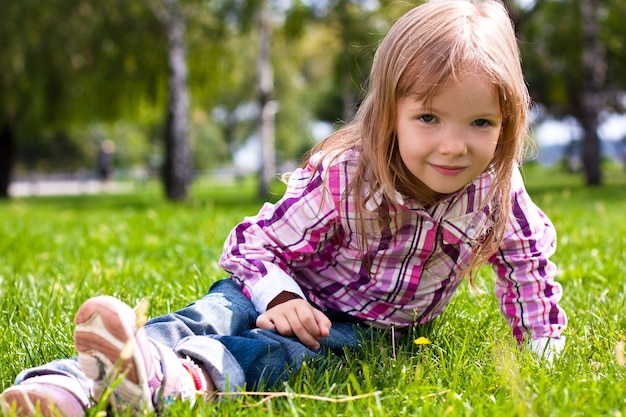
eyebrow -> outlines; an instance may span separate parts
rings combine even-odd
[[[502,118],[502,112],[498,112],[500,113],[485,113],[474,116],[471,118],[478,119],[498,119]]]
[[[429,114],[440,114],[447,115],[448,113],[432,107],[433,106],[425,106],[421,104],[417,101],[414,101],[409,108],[411,111],[420,112],[425,112]],[[489,113],[491,112],[475,114],[470,117],[474,120],[483,119],[503,119],[502,111],[495,113]]]

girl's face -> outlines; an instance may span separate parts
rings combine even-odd
[[[440,94],[434,97],[429,105],[411,95],[398,99],[396,129],[400,157],[410,172],[434,192],[446,194],[455,192],[473,180],[485,170],[493,158],[502,126],[502,117],[497,90],[487,79],[475,75],[471,75],[450,83]]]

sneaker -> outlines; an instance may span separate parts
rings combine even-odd
[[[114,297],[100,296],[87,300],[76,313],[74,339],[80,367],[87,376],[94,381],[93,396],[98,401],[104,396],[114,406],[132,405],[138,409],[154,410],[155,406],[160,406],[164,400],[178,398],[194,400],[198,392],[205,388],[200,369],[190,360],[180,358],[169,348],[151,339],[147,336],[143,327],[138,326],[135,310]]]
[[[89,399],[83,387],[74,379],[68,376],[55,374],[39,376],[26,379],[19,384],[8,388],[0,395],[0,411],[2,416],[12,416],[21,417],[32,416],[57,417],[61,416],[68,417],[82,417],[89,404]]]

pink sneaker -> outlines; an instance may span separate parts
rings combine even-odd
[[[0,411],[2,416],[17,416],[22,417],[31,416],[60,417],[82,417],[89,404],[89,399],[85,391],[75,379],[62,375],[44,375],[25,379],[22,383],[10,387],[0,394]]]
[[[97,401],[104,395],[107,388],[112,387],[113,394],[107,398],[114,405],[130,404],[140,409],[152,410],[166,399],[178,398],[195,400],[196,395],[207,388],[199,368],[190,360],[181,359],[170,349],[149,338],[142,327],[137,328],[135,311],[115,297],[99,296],[87,300],[76,313],[74,339],[80,367],[87,376],[94,381],[93,395]]]

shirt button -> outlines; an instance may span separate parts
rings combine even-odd
[[[475,229],[470,227],[467,231],[467,236],[472,239],[476,237],[476,231]]]
[[[422,262],[420,258],[415,256],[414,261],[415,266],[421,266]]]
[[[424,220],[422,226],[423,224],[423,228],[427,229],[425,230],[430,230],[434,227],[434,223],[433,222],[429,220]]]

